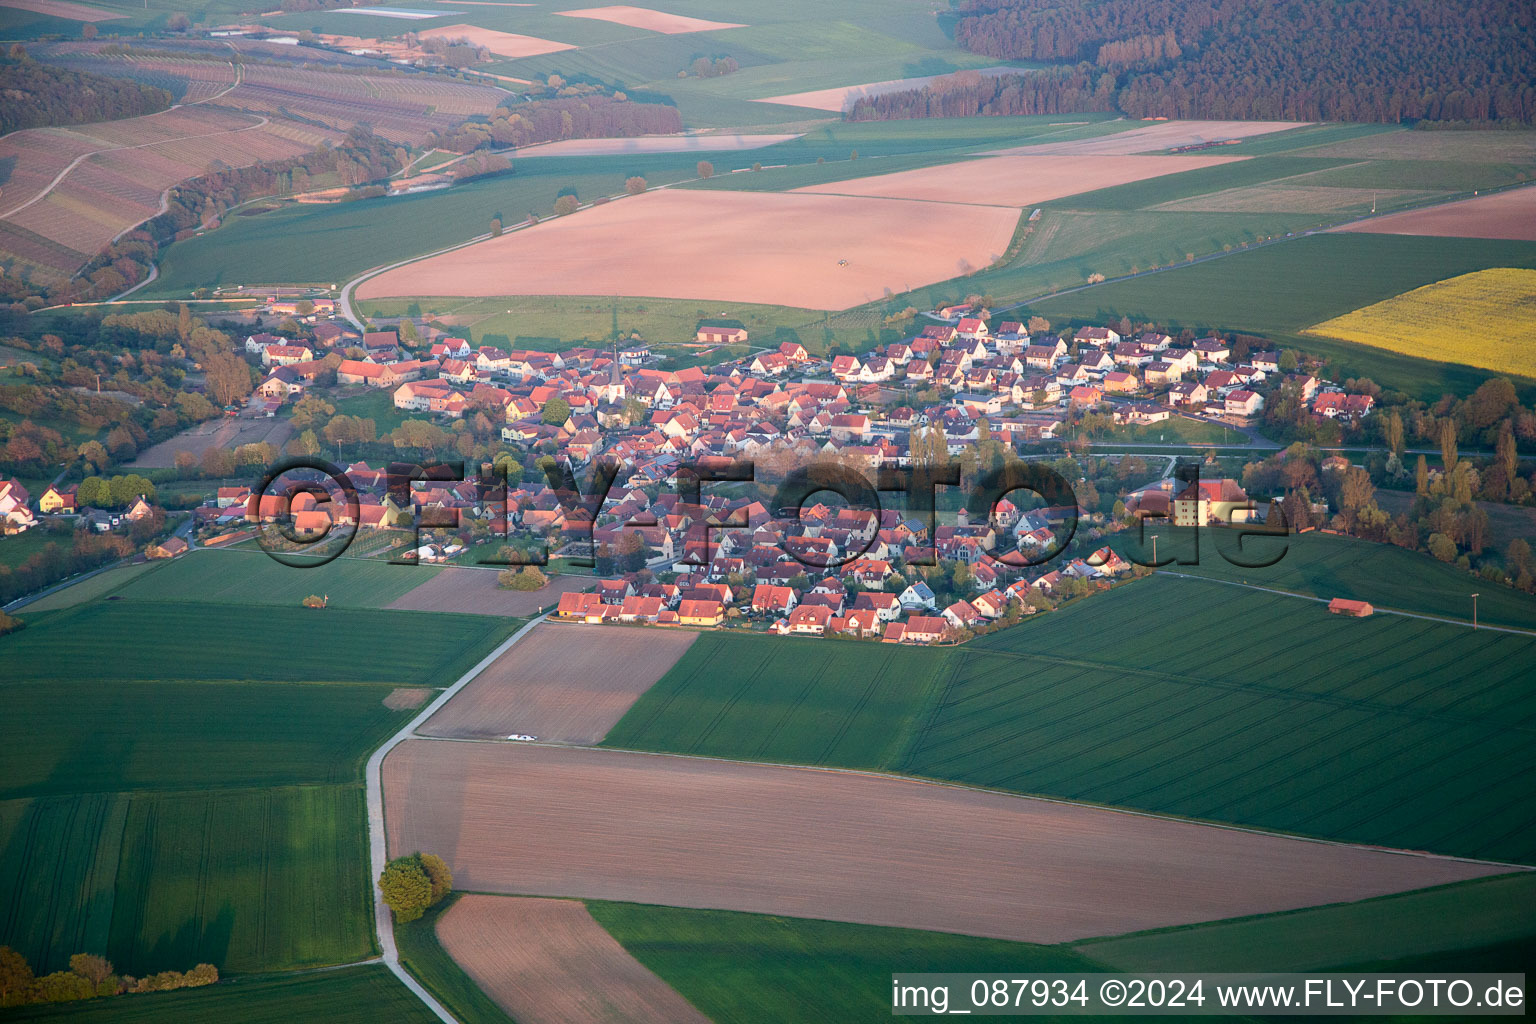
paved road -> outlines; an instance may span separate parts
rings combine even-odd
[[[384,965],[445,1024],[458,1024],[456,1018],[416,981],[401,965],[393,933],[392,916],[376,883],[388,860],[382,790],[381,767],[385,756],[471,681],[547,617],[542,614],[526,624],[446,689],[371,755],[365,768],[371,872],[369,881],[373,892],[376,935]]]

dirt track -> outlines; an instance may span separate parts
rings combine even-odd
[[[404,296],[615,295],[750,302],[829,310],[842,309],[981,269],[1004,254],[1020,215],[1017,210],[955,203],[938,210],[931,204],[898,200],[806,194],[663,189],[561,217],[390,270],[362,283],[355,291],[359,300]]]
[[[445,950],[491,998],[521,1024],[595,1024],[617,1021],[651,1024],[708,1024],[708,1019],[625,950],[588,912],[581,902],[465,894],[438,922],[435,930]]]
[[[413,740],[396,747],[382,765],[390,850],[433,850],[448,860],[460,888],[551,896],[576,896],[853,921],[1048,943],[1352,900],[1496,873],[1498,868],[1283,838],[1067,804],[849,773],[571,748]]]
[[[449,566],[443,568],[387,606],[391,610],[434,611],[521,617],[536,615],[540,609],[556,604],[563,593],[582,590],[594,585],[590,576],[557,575],[542,589],[535,591],[518,591],[500,588],[497,584],[497,572],[492,570]]]
[[[589,744],[598,743],[642,694],[680,658],[697,636],[694,632],[545,622],[476,678],[417,730],[420,734],[454,738],[503,738],[513,733],[533,735],[550,742]]]
[[[1527,186],[1419,210],[1414,210],[1378,217],[1339,229],[1345,232],[1536,241],[1536,187]]]
[[[1242,158],[1200,155],[1178,156],[1115,156],[1089,163],[1074,155],[1040,156],[996,156],[799,188],[795,192],[897,198],[949,203],[979,203],[1018,207],[1159,176],[1231,162]]]

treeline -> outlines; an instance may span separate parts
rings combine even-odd
[[[138,978],[117,975],[111,962],[100,956],[89,954],[75,954],[70,959],[70,969],[37,977],[26,959],[10,947],[0,946],[0,1008],[37,1003],[68,1002],[134,993],[143,993],[209,985],[219,981],[218,969],[210,964],[200,964],[186,972],[169,971]]]
[[[991,57],[1073,62],[1117,70],[1117,109],[1136,117],[1333,120],[1383,122],[1408,120],[1536,123],[1536,86],[1529,69],[1536,65],[1536,9],[1525,0],[1476,0],[1451,6],[1431,0],[1302,0],[1284,5],[1258,0],[1198,0],[1189,4],[1158,0],[1104,0],[1098,3],[1061,4],[1058,0],[968,0],[956,28],[956,40],[965,48]]]
[[[31,60],[19,44],[11,47],[10,56],[0,58],[0,134],[28,128],[89,123],[134,117],[166,110],[174,100],[168,91],[129,80],[64,69]]]
[[[963,71],[937,79],[925,87],[858,99],[846,115],[849,121],[868,121],[942,117],[1033,115],[1115,110],[1115,75],[1086,66],[1076,68],[1019,75],[984,76],[974,71]]]
[[[91,570],[129,556],[134,552],[134,542],[128,537],[116,534],[98,534],[66,526],[63,542],[51,542],[15,567],[0,564],[0,604],[4,604],[73,575]]]
[[[425,146],[466,154],[482,147],[519,147],[570,139],[605,138],[677,133],[683,130],[682,120],[676,108],[669,105],[631,101],[622,92],[609,96],[595,95],[576,98],[539,99],[520,104],[514,108],[498,108],[488,123],[469,122],[455,128],[435,133],[428,140]]]

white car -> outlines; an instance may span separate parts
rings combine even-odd
[[[512,734],[507,736],[507,739],[511,741],[521,741],[525,742],[532,741],[537,741],[537,737],[533,735],[523,734]]]

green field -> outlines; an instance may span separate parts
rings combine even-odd
[[[124,601],[171,601],[225,604],[297,606],[309,594],[329,597],[328,609],[381,608],[428,580],[438,571],[435,567],[407,565],[343,557],[313,568],[296,568],[275,561],[259,551],[233,550],[197,550],[167,563],[154,572],[136,578],[119,593]]]
[[[1200,580],[1159,577],[1082,601],[960,648],[929,651],[915,667],[887,675],[884,649],[828,642],[723,636],[701,639],[610,733],[609,744],[756,759],[884,769],[999,788],[1334,838],[1514,861],[1536,860],[1536,829],[1529,776],[1536,763],[1526,724],[1536,703],[1523,681],[1536,648],[1531,638],[1388,615],[1361,620],[1332,616],[1318,603],[1252,591],[1236,602],[1227,586]]]
[[[1505,586],[1494,585],[1412,550],[1316,532],[1286,537],[1283,557],[1267,568],[1242,568],[1231,564],[1220,553],[1234,548],[1236,541],[1225,532],[1206,531],[1198,565],[1167,565],[1166,570],[1274,588],[1326,599],[1337,597],[1369,601],[1377,607],[1470,621],[1472,608],[1471,594],[1477,591],[1479,623],[1536,630],[1536,598]],[[1175,552],[1185,558],[1192,550],[1185,531],[1169,527],[1151,532],[1161,532],[1161,558]],[[1245,541],[1245,560],[1257,561],[1281,551],[1280,540],[1263,537]],[[1125,550],[1137,545],[1127,540]]]
[[[28,615],[70,607],[97,599],[125,585],[136,577],[157,567],[156,562],[140,562],[119,566],[71,585],[37,600],[25,606]]]
[[[628,951],[718,1024],[764,1024],[783,1021],[881,1022],[891,1020],[890,975],[905,972],[1079,972],[1103,969],[1070,949],[922,931],[740,913],[590,901],[588,910]]]
[[[302,1020],[340,1024],[436,1024],[437,1018],[383,966],[363,966],[325,972],[284,977],[247,979],[206,988],[61,1005],[22,1007],[6,1011],[7,1021],[67,1020],[73,1024],[270,1024]]]
[[[405,924],[395,923],[394,933],[402,964],[413,976],[464,1024],[513,1024],[507,1014],[485,994],[443,948],[436,936],[435,929],[438,921],[458,898],[454,894],[440,904],[429,909],[421,919]]]
[[[950,665],[949,651],[820,640],[703,633],[684,656],[608,734],[604,745],[756,760],[879,768],[890,766],[910,744],[918,713],[937,688],[940,676]]]
[[[345,962],[373,955],[371,907],[362,879],[367,874],[365,813],[360,785],[169,793],[93,793],[0,802],[0,924],[0,943],[12,945],[45,971],[64,968],[71,953],[102,952],[124,972],[140,974],[210,962],[226,972],[251,972]]]
[[[426,619],[417,613],[334,608],[263,607],[258,615],[242,606],[139,601],[124,598],[29,616],[28,628],[1,641],[6,656],[0,666],[0,685],[97,679],[130,681],[221,680],[332,682],[387,682],[399,685],[447,685],[510,633],[509,622],[486,616],[435,614]]]
[[[1251,971],[1301,971],[1385,963],[1412,957],[1432,957],[1442,972],[1452,952],[1531,940],[1536,934],[1536,919],[1531,909],[1536,898],[1536,874],[1521,873],[1353,903],[1136,934],[1078,944],[1079,952],[1118,970],[1141,972],[1180,971],[1236,972]],[[1474,968],[1484,970],[1525,970],[1526,961],[1506,958],[1499,965]]]
[[[382,702],[392,689],[389,684],[213,683],[202,681],[134,681],[119,685],[81,677],[5,687],[8,719],[0,728],[0,798],[113,790],[282,785],[355,781],[369,752],[409,717],[409,712],[389,710]]]

